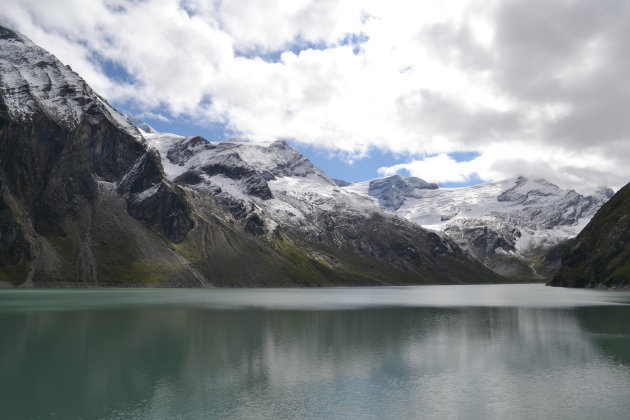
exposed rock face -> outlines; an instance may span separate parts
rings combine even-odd
[[[612,190],[605,188],[590,196],[584,196],[572,191],[566,191],[544,180],[532,180],[525,177],[461,188],[439,188],[417,178],[396,176],[345,186],[347,190],[372,197],[382,206],[424,227],[444,232],[461,247],[467,250],[485,265],[500,274],[518,279],[538,280],[553,273],[545,269],[540,273],[536,272],[537,262],[542,254],[563,242],[577,235],[595,213],[612,195]],[[545,265],[548,269],[554,265]]]
[[[630,287],[630,183],[617,192],[596,214],[582,232],[572,241],[562,257],[562,265],[558,273],[549,284],[553,286],[576,287]]]
[[[163,179],[159,155],[149,153],[141,135],[130,123],[90,89],[78,75],[24,37],[4,27],[0,27],[0,178],[2,184],[3,220],[9,234],[3,234],[2,252],[12,254],[1,271],[16,274],[10,280],[20,282],[16,267],[21,267],[21,274],[30,273],[30,280],[60,281],[95,280],[99,271],[95,268],[106,252],[96,252],[100,235],[97,202],[102,208],[123,202],[135,221],[125,213],[126,223],[138,222],[153,229],[167,240],[181,241],[193,224],[189,206],[175,186]],[[135,245],[121,239],[128,234],[114,230],[108,233],[108,245],[130,249]],[[117,185],[120,194],[100,188],[101,184]],[[117,278],[103,278],[104,282],[118,282]],[[152,201],[148,200],[149,192],[154,192]],[[177,274],[177,281],[186,281]],[[128,229],[122,224],[118,229]],[[136,254],[129,251],[129,258]]]
[[[132,167],[118,183],[118,192],[127,199],[127,212],[138,220],[143,221],[170,240],[176,243],[183,241],[188,231],[194,227],[191,208],[186,201],[181,190],[164,179],[158,154],[151,151],[147,151],[136,160]]]
[[[89,88],[77,74],[23,36],[0,25],[0,280],[20,285],[92,285],[247,286],[341,284],[400,284],[442,282],[490,282],[502,279],[479,264],[444,235],[427,231],[380,209],[371,199],[346,192],[283,141],[255,144],[243,142],[210,143],[201,138],[159,134],[141,123],[142,133]]]
[[[28,242],[25,237],[25,233],[17,219],[8,202],[11,199],[5,195],[5,189],[0,181],[0,266],[11,266],[18,265],[29,260],[31,256],[30,247]]]

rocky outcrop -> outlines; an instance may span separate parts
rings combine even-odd
[[[126,198],[128,213],[138,220],[142,221],[159,232],[172,242],[179,243],[185,238],[188,231],[194,227],[191,209],[183,196],[183,192],[176,186],[165,180],[158,154],[152,151],[147,151],[139,157],[131,168],[123,177],[118,184],[118,192]]]

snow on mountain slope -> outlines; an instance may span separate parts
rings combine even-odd
[[[585,197],[573,191],[565,191],[546,181],[520,178],[462,188],[442,188],[414,177],[394,176],[341,187],[283,141],[256,143],[237,141],[209,142],[200,137],[189,137],[142,131],[149,144],[160,152],[164,169],[170,180],[199,189],[203,189],[226,199],[250,203],[269,217],[267,231],[273,230],[273,225],[288,226],[312,233],[322,229],[320,219],[325,215],[340,218],[364,218],[374,213],[385,215],[393,213],[419,225],[446,234],[490,267],[489,259],[497,255],[528,257],[576,235],[613,192],[606,190],[595,196]]]
[[[165,133],[149,132],[141,130],[143,135],[150,145],[156,148],[161,153],[167,175],[173,179],[189,171],[197,169],[211,162],[216,164],[220,163],[235,164],[245,165],[261,173],[268,173],[270,177],[290,175],[313,178],[327,184],[335,185],[334,181],[313,165],[309,161],[283,141],[257,142],[251,142],[236,140],[228,140],[220,142],[210,142],[200,137],[186,137]]]
[[[479,230],[491,229],[505,240],[500,242],[499,251],[511,252],[517,255],[524,256],[552,246],[578,234],[602,204],[610,198],[612,191],[604,188],[592,196],[583,196],[572,190],[566,191],[544,180],[531,180],[523,177],[461,188],[437,188],[417,178],[396,176],[353,184],[344,188],[349,191],[368,196],[399,215],[424,227],[445,232],[461,242],[462,237],[475,231],[475,239],[479,239]]]
[[[565,191],[546,181],[520,178],[462,188],[442,188],[414,177],[395,176],[342,186],[327,176],[283,141],[256,143],[239,141],[209,142],[200,137],[186,137],[142,131],[149,144],[159,151],[167,176],[178,184],[210,192],[243,214],[260,213],[265,232],[270,235],[277,225],[294,229],[313,237],[330,234],[340,227],[358,223],[376,214],[393,221],[395,215],[448,237],[488,267],[503,275],[539,278],[537,274],[530,271],[528,260],[559,243],[577,235],[613,191],[603,190],[595,196],[583,196],[573,191]]]
[[[77,127],[83,118],[97,119],[104,116],[123,130],[141,140],[137,130],[124,115],[116,111],[101,97],[94,92],[81,77],[51,54],[35,44],[26,37],[12,30],[0,22],[0,92],[10,117],[15,120],[26,121],[40,111],[57,123],[69,128]]]
[[[343,189],[309,161],[283,141],[261,142],[232,141],[210,142],[200,137],[183,137],[172,134],[154,133],[141,130],[149,145],[157,149],[162,158],[162,163],[168,178],[179,183],[210,191],[220,197],[251,202],[273,219],[274,223],[313,232],[317,230],[316,218],[323,212],[334,213],[340,216],[366,217],[373,213],[383,213],[382,209],[370,199]]]
[[[77,76],[55,58],[6,26],[0,26],[0,234],[0,276],[26,286],[66,283],[99,285],[120,284],[191,286],[343,285],[496,282],[504,280],[471,258],[444,235],[438,235],[385,211],[370,199],[343,190],[283,141],[257,144],[234,141],[210,144],[201,138],[159,134],[146,125],[137,123],[151,141],[152,147],[125,116],[114,111]]]
[[[190,196],[216,203],[224,212],[223,221],[234,226],[241,225],[245,231],[258,237],[263,237],[289,252],[293,260],[310,267],[299,255],[326,265],[326,276],[334,276],[350,263],[353,275],[383,278],[383,282],[390,282],[397,276],[402,276],[415,283],[419,277],[429,282],[451,282],[500,281],[500,277],[483,267],[445,235],[427,230],[396,215],[380,206],[373,199],[342,188],[284,141],[262,142],[229,141],[209,142],[200,137],[184,137],[141,130],[149,145],[159,152],[167,175],[173,182],[189,190]],[[301,251],[286,249],[291,243],[299,244]]]
[[[418,178],[410,177],[403,177],[399,175],[395,175],[387,178],[376,179],[368,183],[367,194],[378,199],[381,206],[394,211],[398,210],[406,201],[415,198],[421,198],[426,190],[434,190],[438,188],[438,184],[428,183]]]

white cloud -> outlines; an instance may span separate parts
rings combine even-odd
[[[379,168],[379,173],[386,176],[394,175],[404,170],[408,171],[411,175],[421,178],[430,182],[444,183],[451,182],[457,182],[464,183],[471,179],[480,170],[476,160],[459,162],[445,154],[441,154],[435,156],[429,157],[419,160],[414,160],[408,163],[399,164],[389,167],[383,167]]]
[[[584,0],[550,3],[543,0],[513,0],[505,3],[492,0],[451,1],[377,0],[232,0],[228,1],[176,0],[123,1],[119,0],[5,0],[0,15],[79,72],[100,93],[115,103],[127,104],[145,115],[182,116],[204,123],[224,122],[229,129],[254,139],[285,138],[358,157],[374,148],[430,158],[382,169],[384,174],[406,169],[429,180],[441,182],[466,180],[475,174],[489,180],[520,175],[541,175],[561,184],[582,189],[604,184],[619,188],[630,176],[626,162],[630,159],[630,122],[624,113],[630,106],[630,60],[625,53],[630,44],[626,22],[630,13],[621,0],[611,0],[605,6]],[[131,80],[111,78],[102,67],[103,59],[125,70]],[[481,156],[469,162],[456,162],[446,154],[461,150],[478,152]]]
[[[452,182],[456,183],[466,182],[475,176],[490,180],[506,179],[517,174],[533,178],[544,178],[564,188],[573,188],[585,193],[590,193],[603,185],[615,185],[617,174],[609,172],[608,168],[619,166],[611,158],[595,148],[581,152],[568,152],[559,146],[541,146],[527,142],[507,142],[486,146],[479,156],[467,161],[458,161],[445,154],[410,160],[410,162],[379,168],[379,173],[386,176],[404,172],[430,182],[445,183]]]

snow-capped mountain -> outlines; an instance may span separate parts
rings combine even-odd
[[[404,177],[399,175],[395,175],[390,177],[377,179],[367,183],[367,195],[378,199],[380,205],[389,210],[396,211],[409,199],[418,198],[422,197],[423,190],[434,190],[438,188],[438,184],[428,183],[418,178],[412,177]],[[357,191],[365,193],[361,187]],[[363,185],[364,183],[354,185],[356,189],[358,185]],[[353,188],[348,189],[353,191]]]
[[[215,198],[237,220],[243,220],[245,229],[259,237],[275,238],[282,232],[300,243],[320,244],[308,251],[309,255],[335,268],[337,258],[324,249],[342,249],[364,257],[382,259],[393,265],[390,271],[414,269],[420,262],[428,271],[439,270],[442,276],[451,276],[458,263],[446,265],[438,260],[448,255],[468,259],[446,235],[432,233],[398,217],[380,206],[371,199],[342,188],[284,141],[262,142],[233,141],[209,142],[199,137],[183,137],[172,134],[163,134],[141,129],[148,144],[160,153],[165,171],[169,179],[198,193]],[[362,269],[373,270],[375,266],[370,264]]]
[[[424,227],[446,233],[460,245],[475,255],[479,260],[505,274],[511,271],[496,261],[507,255],[529,259],[554,246],[577,235],[601,206],[612,196],[613,190],[602,188],[593,196],[584,196],[572,190],[564,190],[542,179],[528,179],[524,177],[460,188],[440,188],[417,178],[397,175],[366,182],[352,184],[343,188],[370,198],[399,215]]]
[[[30,120],[37,114],[42,113],[58,124],[72,129],[77,127],[84,117],[95,120],[106,118],[123,130],[137,137],[138,132],[125,116],[115,110],[89,87],[83,79],[68,66],[62,64],[56,57],[39,47],[24,36],[0,24],[0,69],[3,100],[9,115],[13,120],[26,121]]]
[[[369,198],[344,190],[284,142],[252,143],[233,141],[210,143],[201,138],[159,134],[146,125],[136,122],[138,129],[92,90],[77,74],[25,37],[0,23],[0,281],[20,285],[97,285],[242,286],[399,284],[471,282],[496,282],[502,279],[478,263],[446,236],[423,229],[382,209]]]
[[[190,187],[210,192],[221,198],[254,203],[256,207],[264,211],[273,225],[278,224],[300,229],[314,234],[320,227],[315,221],[323,212],[359,216],[377,213],[391,217],[370,199],[342,189],[330,178],[284,141],[260,142],[234,141],[210,142],[200,137],[183,137],[172,134],[151,133],[141,130],[149,145],[159,151],[167,177],[171,180]]]
[[[214,199],[227,214],[226,222],[242,222],[246,231],[257,237],[273,241],[286,235],[295,243],[304,248],[308,256],[336,271],[344,266],[337,253],[342,250],[364,258],[377,258],[391,264],[384,276],[395,275],[398,270],[416,270],[419,264],[438,278],[449,279],[462,268],[457,259],[471,261],[447,236],[430,232],[392,214],[369,198],[344,189],[284,141],[256,142],[229,139],[221,142],[210,142],[200,137],[186,137],[165,133],[158,133],[142,122],[138,126],[148,145],[160,154],[167,179],[204,197]],[[379,271],[377,264],[368,263],[357,270]],[[442,257],[450,259],[450,263],[441,262]]]
[[[32,285],[63,282],[78,284],[143,282],[161,279],[172,284],[203,285],[194,269],[180,261],[162,241],[181,242],[194,225],[189,204],[185,201],[179,188],[163,178],[159,155],[147,149],[145,140],[131,123],[91,89],[75,72],[24,36],[0,23],[0,233],[0,278],[19,284]]]

